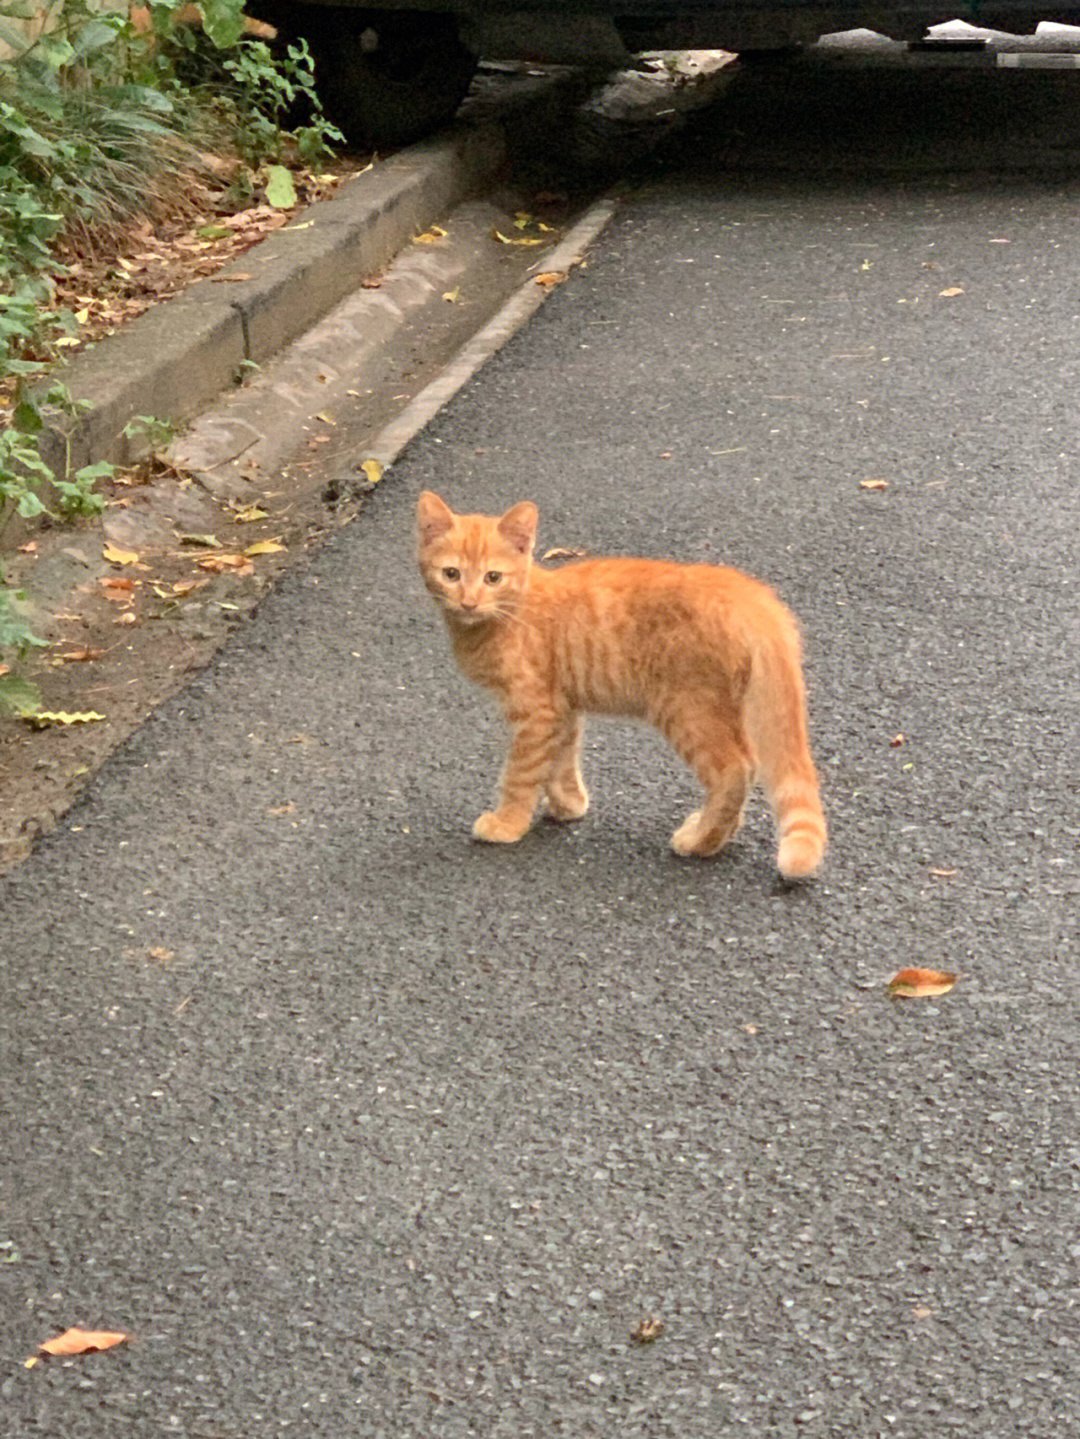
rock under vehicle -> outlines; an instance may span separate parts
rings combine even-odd
[[[376,8],[310,0],[249,0],[248,13],[275,26],[283,37],[305,36],[315,59],[318,89],[327,114],[354,146],[400,144],[415,139],[451,117],[467,90],[479,58],[615,68],[631,63],[633,56],[647,50],[722,49],[738,52],[776,51],[813,42],[824,34],[864,27],[898,40],[918,40],[931,25],[955,19],[1015,33],[1032,32],[1040,19],[1080,25],[1080,1],[1022,0],[825,0],[819,4],[800,0],[552,0],[385,0]]]

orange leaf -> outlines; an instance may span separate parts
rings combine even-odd
[[[899,971],[889,982],[889,991],[892,998],[929,997],[947,993],[957,982],[959,977],[956,973],[920,968],[909,968]]]
[[[129,1341],[130,1335],[123,1332],[101,1331],[89,1331],[74,1327],[40,1345],[38,1353],[25,1361],[26,1367],[33,1367],[43,1356],[70,1356],[106,1350]]]
[[[212,554],[198,561],[199,567],[212,572],[220,573],[230,569],[243,574],[253,573],[253,566],[251,561],[245,554]]]
[[[535,283],[545,289],[550,289],[563,282],[568,278],[567,271],[549,271],[538,274],[535,278]]]

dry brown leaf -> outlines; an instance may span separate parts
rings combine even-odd
[[[542,562],[570,560],[584,557],[588,554],[585,549],[566,547],[556,547],[545,552],[542,557]]]
[[[84,647],[56,655],[55,663],[64,663],[94,661],[103,657],[106,653],[105,649]]]
[[[906,743],[904,733],[897,733],[890,741],[890,747],[897,748],[901,747]]]
[[[889,981],[889,991],[891,996],[895,998],[930,997],[946,993],[954,987],[959,977],[957,973],[920,968],[908,968],[900,971]]]
[[[215,573],[221,573],[229,570],[244,574],[252,574],[254,568],[249,557],[245,554],[223,553],[216,553],[201,558],[198,562],[199,568]]]
[[[886,479],[880,478],[869,478],[860,481],[860,487],[866,490],[877,491],[883,490],[888,488],[889,483]]]
[[[632,1332],[630,1337],[635,1342],[642,1344],[648,1344],[654,1342],[664,1332],[665,1324],[659,1316],[650,1315],[643,1318]]]
[[[136,582],[132,579],[115,576],[104,576],[99,579],[99,583],[103,590],[106,598],[111,601],[124,604],[129,604],[133,602]]]
[[[38,1353],[25,1361],[26,1367],[33,1367],[45,1356],[71,1356],[107,1350],[129,1341],[131,1336],[127,1333],[115,1331],[90,1331],[75,1327],[39,1345]]]
[[[546,289],[550,289],[566,281],[568,275],[566,271],[550,271],[538,274],[535,278],[535,283],[540,286]]]

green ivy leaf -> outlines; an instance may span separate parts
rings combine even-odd
[[[284,165],[274,164],[267,166],[267,174],[266,199],[268,204],[274,208],[285,209],[293,208],[298,202],[295,186],[290,172]]]
[[[0,711],[5,711],[19,718],[28,719],[41,708],[41,693],[35,685],[12,674],[0,675]]]

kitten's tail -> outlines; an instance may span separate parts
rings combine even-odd
[[[819,866],[826,848],[827,830],[820,800],[818,778],[809,747],[804,684],[802,675],[798,635],[795,623],[784,611],[786,633],[759,651],[754,660],[746,714],[748,733],[757,756],[758,773],[775,814],[779,840],[776,867],[786,880],[809,878]]]

